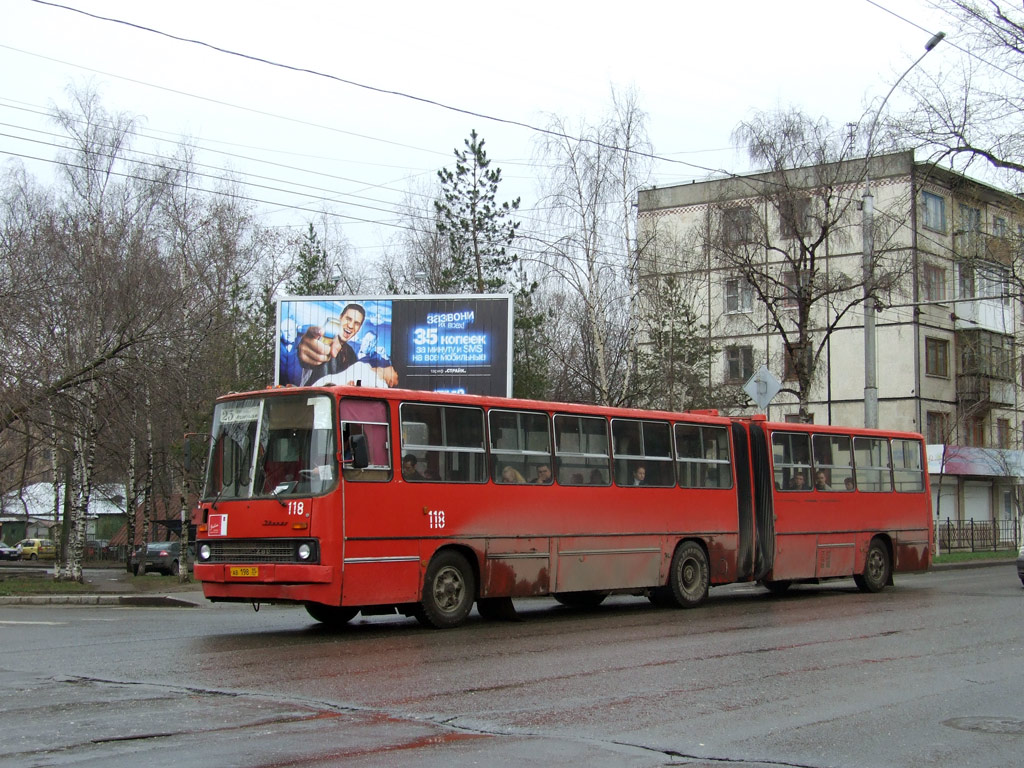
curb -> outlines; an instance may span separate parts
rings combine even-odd
[[[938,571],[960,569],[971,569],[996,566],[1002,565],[1015,566],[1017,560],[1013,559],[1008,558],[1004,559],[978,560],[972,560],[955,563],[932,564],[928,571]]]
[[[163,607],[198,608],[200,604],[189,600],[168,595],[118,595],[89,593],[72,595],[40,595],[0,596],[0,605],[73,605],[96,606]]]

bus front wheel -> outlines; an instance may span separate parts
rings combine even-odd
[[[359,609],[345,606],[333,606],[316,603],[306,603],[305,606],[308,614],[315,620],[327,626],[336,628],[346,625],[358,613]]]
[[[422,592],[422,599],[414,611],[415,618],[424,626],[441,629],[455,627],[463,622],[472,608],[475,598],[475,576],[466,558],[456,551],[448,550],[439,553],[432,559],[427,569]]]
[[[861,592],[876,593],[882,590],[889,582],[891,575],[891,561],[888,549],[883,541],[877,538],[870,543],[863,573],[854,576],[855,582]]]
[[[668,587],[676,605],[683,608],[694,608],[703,603],[708,594],[710,583],[710,570],[707,556],[704,550],[696,541],[685,541],[678,547],[671,562]]]

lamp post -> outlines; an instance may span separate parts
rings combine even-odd
[[[926,44],[924,53],[910,65],[892,86],[876,111],[868,132],[865,165],[865,184],[862,202],[862,267],[864,302],[864,346],[865,368],[864,395],[864,427],[869,428],[878,428],[878,401],[876,347],[876,322],[874,302],[873,268],[874,250],[873,225],[873,197],[871,193],[870,166],[874,132],[883,109],[889,98],[902,81],[945,36],[945,32],[938,32]]]

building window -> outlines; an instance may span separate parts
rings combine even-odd
[[[961,264],[959,267],[959,298],[964,299],[969,299],[974,298],[976,293],[975,278],[975,269],[969,264]]]
[[[992,265],[986,265],[976,270],[976,284],[977,296],[998,300],[1005,305],[1009,303],[1009,284],[1007,272],[1004,268]]]
[[[809,223],[808,214],[810,203],[810,198],[783,199],[779,204],[780,227],[780,233],[783,238],[792,238],[806,234],[809,230]]]
[[[731,346],[726,348],[727,369],[726,373],[727,383],[743,383],[750,379],[754,372],[753,361],[753,351],[751,346]]]
[[[783,274],[783,296],[780,304],[781,308],[788,309],[793,309],[798,307],[798,297],[799,281],[797,275],[794,271],[790,270]]]
[[[731,245],[750,243],[752,239],[753,210],[748,206],[726,208],[722,213],[722,226],[723,238],[726,244]]]
[[[930,444],[944,444],[948,442],[950,434],[949,427],[949,415],[944,412],[929,411],[926,415],[926,442]]]
[[[727,314],[752,312],[753,307],[753,289],[749,282],[742,278],[730,278],[725,281],[726,309]]]
[[[949,344],[948,340],[929,337],[927,337],[925,349],[926,355],[926,374],[928,375],[948,378],[949,374]]]
[[[997,419],[996,426],[997,447],[1003,449],[1011,449],[1010,421],[1007,419]]]
[[[783,377],[784,381],[794,381],[798,380],[798,373],[796,363],[796,358],[800,353],[801,349],[795,346],[792,347],[787,345],[784,349],[784,373]]]
[[[997,300],[1004,304],[1009,302],[1009,284],[1007,272],[1003,267],[989,263],[982,262],[975,264],[960,264],[960,298],[985,298]]]
[[[981,209],[961,203],[959,209],[959,224],[957,234],[958,241],[957,246],[961,255],[978,258],[981,241]]]
[[[924,215],[923,226],[928,229],[939,232],[946,232],[945,200],[942,196],[929,192],[923,192]]]
[[[1007,222],[1005,217],[996,216],[993,218],[992,233],[993,237],[1004,239],[1007,234]]]
[[[922,281],[923,297],[925,301],[934,301],[938,302],[947,300],[946,289],[946,269],[925,262],[923,266]]]
[[[985,447],[985,439],[984,418],[969,418],[965,421],[966,445],[970,447]]]

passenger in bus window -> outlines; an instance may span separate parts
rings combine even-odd
[[[521,473],[511,465],[507,465],[502,469],[501,478],[503,483],[524,484],[527,482]]]
[[[417,457],[410,453],[405,456],[402,461],[402,475],[405,480],[422,481],[426,479],[417,469]]]
[[[808,490],[805,475],[801,472],[795,472],[791,479],[789,486],[789,490],[800,491]]]
[[[550,466],[543,464],[536,467],[536,477],[530,482],[536,484],[551,484],[552,480],[552,476]]]
[[[595,485],[602,485],[606,484],[604,478],[604,476],[601,470],[596,468],[591,471],[589,482],[588,484]]]
[[[818,470],[815,476],[815,489],[821,491],[830,491],[832,490],[827,481],[826,476],[824,471]]]
[[[844,480],[844,487],[846,491],[851,491],[855,490],[855,485],[853,477],[846,477]]]
[[[646,485],[646,467],[642,464],[635,467],[633,471],[632,484],[634,486],[639,486]]]

